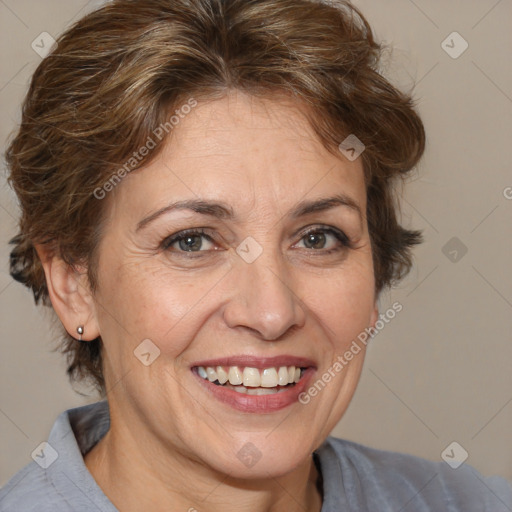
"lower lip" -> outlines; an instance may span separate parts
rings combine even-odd
[[[248,395],[223,386],[214,384],[211,382],[202,378],[194,372],[195,376],[205,388],[211,394],[220,401],[242,412],[255,413],[268,413],[281,410],[297,402],[299,396],[306,388],[314,372],[314,368],[308,368],[304,371],[300,380],[295,385],[277,393],[266,395]]]

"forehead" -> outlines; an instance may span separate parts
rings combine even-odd
[[[159,156],[147,166],[133,172],[125,178],[116,191],[116,200],[130,204],[132,211],[164,206],[169,200],[192,199],[222,200],[250,213],[256,207],[281,210],[289,208],[300,201],[341,193],[352,197],[364,210],[366,197],[361,159],[351,162],[341,155],[335,156],[324,147],[308,121],[306,107],[285,97],[256,98],[239,92],[231,92],[221,99],[200,102],[175,124]]]

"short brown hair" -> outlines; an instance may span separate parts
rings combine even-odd
[[[421,241],[420,232],[405,229],[399,224],[394,189],[397,176],[405,176],[416,164],[424,151],[425,131],[410,96],[397,90],[377,71],[383,47],[375,41],[370,26],[358,10],[347,1],[281,0],[116,0],[78,21],[57,40],[58,47],[42,61],[34,74],[23,107],[21,125],[6,152],[10,181],[22,205],[19,234],[12,239],[11,275],[31,289],[37,302],[49,303],[44,272],[34,244],[46,244],[70,265],[86,264],[93,291],[96,287],[95,250],[100,239],[104,205],[95,194],[148,138],[186,98],[199,98],[232,89],[267,97],[284,91],[311,108],[309,121],[326,148],[341,156],[337,146],[350,134],[354,134],[367,146],[362,156],[368,195],[367,218],[372,247],[377,293],[403,277],[411,267],[411,247]],[[68,359],[68,374],[72,380],[89,379],[101,393],[105,392],[100,338],[88,343],[79,343],[66,333],[61,346]],[[134,168],[148,164],[159,152],[165,137]]]

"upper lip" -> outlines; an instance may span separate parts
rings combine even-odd
[[[199,367],[234,366],[260,368],[259,369],[272,367],[291,366],[306,368],[307,367],[317,367],[311,359],[289,355],[284,355],[269,357],[260,357],[248,355],[234,355],[236,356],[231,356],[213,359],[203,360],[192,364],[191,367]]]

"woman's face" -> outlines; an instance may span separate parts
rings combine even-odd
[[[182,116],[163,152],[149,165],[128,175],[109,197],[107,219],[99,250],[98,289],[94,297],[95,320],[104,344],[104,364],[113,430],[134,440],[152,456],[198,462],[222,473],[252,478],[284,475],[303,464],[338,422],[353,396],[364,359],[364,349],[335,372],[332,365],[348,350],[357,336],[376,320],[372,254],[365,215],[366,197],[361,159],[349,161],[325,151],[299,109],[281,99],[258,100],[239,93],[231,93],[223,99],[201,103]],[[327,373],[320,392],[309,398],[303,394]],[[208,378],[226,381],[224,385],[210,382]]]

